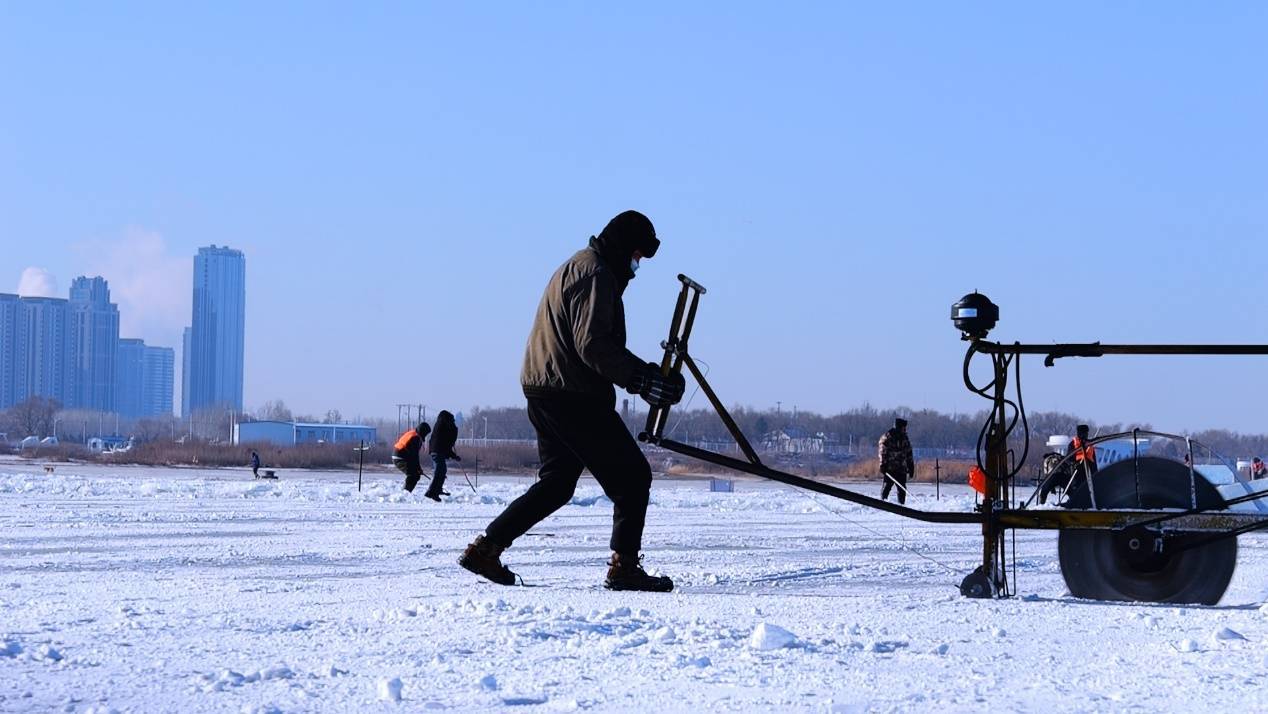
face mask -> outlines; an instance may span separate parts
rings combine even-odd
[[[639,260],[631,258],[630,266],[631,272],[636,274],[639,268],[640,264]]]

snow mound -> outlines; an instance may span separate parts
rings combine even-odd
[[[755,628],[749,639],[749,646],[753,649],[761,651],[770,651],[789,647],[795,644],[797,640],[796,636],[784,628],[763,621]]]

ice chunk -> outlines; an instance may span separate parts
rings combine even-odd
[[[1216,630],[1212,635],[1212,639],[1219,641],[1229,641],[1246,640],[1247,638],[1240,633],[1227,627]]]
[[[496,677],[492,674],[488,674],[479,680],[478,684],[479,688],[485,691],[496,691],[499,687]]]
[[[1194,640],[1190,639],[1186,639],[1179,642],[1175,647],[1176,651],[1187,653],[1200,651],[1199,644]]]
[[[380,679],[377,684],[378,700],[385,701],[400,702],[402,698],[402,681],[398,678]]]
[[[666,644],[673,643],[676,639],[676,632],[670,627],[666,626],[656,630],[652,637],[653,640],[659,643]]]
[[[703,668],[711,666],[712,663],[710,658],[706,656],[692,657],[680,654],[675,656],[674,662],[674,666],[678,668],[685,668],[690,667]]]
[[[640,647],[648,643],[648,639],[641,635],[635,633],[623,638],[615,645],[614,650],[630,649]]]
[[[779,626],[764,622],[756,626],[749,639],[749,646],[753,649],[761,651],[767,651],[779,649],[791,646],[796,642],[796,636]]]

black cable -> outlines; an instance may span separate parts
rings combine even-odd
[[[1028,457],[1030,435],[1030,431],[1025,413],[1022,392],[1020,370],[1021,363],[1020,358],[1020,351],[1015,356],[1016,361],[1015,370],[1017,405],[1018,412],[1022,421],[1024,436],[1024,445],[1021,459],[1014,466],[1014,471],[1010,474],[1010,478],[1015,477],[1022,469]]]

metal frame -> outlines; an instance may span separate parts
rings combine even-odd
[[[707,292],[703,286],[680,273],[681,285],[661,363],[662,375],[680,374],[684,365],[692,375],[744,455],[743,460],[669,439],[664,434],[671,407],[652,406],[640,440],[691,458],[923,522],[981,525],[983,537],[982,565],[961,584],[962,593],[975,597],[992,597],[1009,594],[1004,569],[1004,533],[1010,529],[1108,529],[1147,528],[1161,533],[1202,531],[1212,533],[1211,540],[1268,528],[1268,516],[1219,510],[1032,510],[1010,507],[1007,491],[1011,475],[1019,470],[1025,459],[1010,470],[1009,431],[1008,368],[1022,355],[1044,355],[1044,364],[1052,367],[1056,359],[1071,357],[1098,357],[1111,354],[1144,355],[1268,355],[1268,345],[1105,345],[1098,343],[1037,345],[1016,343],[1008,345],[972,338],[965,360],[966,384],[969,361],[976,352],[992,356],[994,380],[981,391],[969,384],[970,389],[989,398],[993,404],[989,425],[984,429],[985,457],[981,464],[987,476],[982,504],[972,513],[941,512],[916,509],[774,469],[764,464],[689,354],[689,341],[701,296]],[[1235,499],[1229,504],[1268,497],[1268,492]]]

